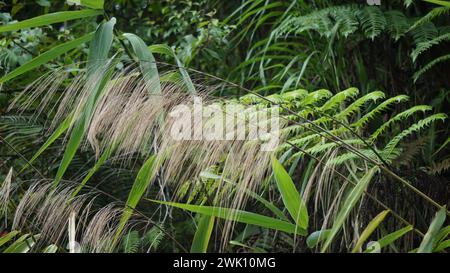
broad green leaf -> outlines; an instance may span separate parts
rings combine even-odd
[[[31,238],[29,234],[24,234],[26,235],[23,235],[7,248],[3,253],[26,253],[31,249],[29,248],[33,247],[36,241],[39,237],[39,235],[31,236]]]
[[[438,244],[438,246],[432,251],[435,252],[440,252],[450,247],[450,238],[449,240],[445,240]]]
[[[432,221],[427,232],[424,237],[417,251],[417,253],[431,253],[433,249],[434,243],[434,241],[440,230],[445,220],[446,216],[446,210],[447,209],[443,208],[436,213],[436,215]]]
[[[206,253],[214,225],[215,216],[203,215],[201,215],[198,224],[197,230],[194,236],[193,242],[192,243],[190,252],[193,253]]]
[[[187,88],[190,93],[195,94],[196,90],[189,75],[186,70],[183,63],[181,61],[178,57],[173,49],[168,46],[164,44],[155,44],[157,45],[152,45],[148,47],[151,52],[166,55],[174,58],[177,65],[180,73],[182,77],[183,81]]]
[[[26,28],[30,28],[49,25],[51,24],[68,21],[81,18],[97,16],[102,14],[101,10],[84,9],[86,10],[73,11],[69,11],[57,12],[35,17],[31,19],[24,20],[19,22],[6,25],[0,26],[0,33],[8,31],[14,31]]]
[[[74,4],[83,6],[94,9],[103,9],[104,4],[104,0],[68,0],[66,1],[70,4]]]
[[[375,173],[378,169],[378,167],[374,167],[368,171],[360,180],[348,195],[340,209],[334,221],[329,235],[327,239],[322,247],[321,252],[325,252],[327,250],[334,238],[340,230],[345,221],[353,208],[360,199],[372,178]]]
[[[156,174],[158,169],[157,159],[157,155],[151,155],[146,161],[140,169],[134,182],[127,199],[126,204],[117,229],[114,240],[114,244],[116,243],[130,217],[131,217],[133,210],[136,206],[142,197],[150,183]]]
[[[38,157],[55,141],[68,129],[72,121],[72,115],[69,115],[58,127],[47,140],[43,145],[35,154],[29,161],[30,164],[28,164],[23,167],[20,171],[20,173],[26,169],[29,165],[34,162],[34,160]]]
[[[319,243],[327,238],[330,232],[330,229],[325,229],[327,230],[322,230],[316,231],[310,234],[307,238],[306,242],[308,247],[310,248],[314,248]]]
[[[244,189],[245,193],[256,200],[262,204],[271,211],[278,217],[282,220],[289,221],[289,220],[280,209],[279,209],[272,203],[260,196],[256,193],[248,189]],[[226,179],[225,180],[222,176],[206,171],[204,171],[200,173],[200,177],[208,179],[221,180],[222,180],[228,183],[233,184],[232,182]]]
[[[404,235],[412,230],[413,230],[413,226],[409,225],[404,228],[401,229],[391,233],[385,236],[378,240],[377,241],[380,247],[380,249],[389,245],[395,241],[400,238]],[[372,251],[370,249],[366,249],[364,252],[367,253]]]
[[[3,83],[33,69],[42,65],[75,48],[83,43],[87,42],[91,40],[94,34],[91,33],[79,38],[54,47],[51,49],[41,54],[7,74],[0,79],[0,83]]]
[[[148,49],[144,41],[139,37],[133,34],[129,33],[125,33],[124,37],[128,39],[132,47],[134,52],[138,58],[140,66],[141,71],[149,89],[150,94],[161,94],[161,88],[158,70],[157,65],[152,53]]]
[[[308,226],[308,218],[309,218],[306,206],[300,196],[300,194],[297,190],[291,178],[287,172],[278,160],[272,155],[272,166],[274,175],[277,185],[282,197],[283,202],[285,206],[297,225],[301,228],[300,229],[306,230]]]
[[[59,249],[58,248],[56,245],[52,244],[48,246],[43,250],[43,253],[57,253],[55,252]]]
[[[373,232],[384,219],[387,215],[389,212],[389,210],[385,210],[380,213],[374,218],[372,219],[368,225],[361,234],[353,250],[352,249],[352,253],[355,253],[359,251],[364,243],[370,236]]]
[[[18,234],[19,234],[19,231],[12,231],[7,234],[1,237],[0,238],[0,247],[9,241],[13,238]]]
[[[104,163],[109,157],[111,153],[110,151],[112,150],[108,149],[107,149],[97,161],[95,165],[89,170],[88,174],[84,177],[82,181],[75,191],[73,192],[71,198],[75,197],[88,181],[97,171]]]
[[[91,43],[89,52],[87,68],[88,74],[88,82],[92,81],[94,85],[84,107],[77,120],[76,120],[64,152],[63,158],[58,169],[54,182],[54,186],[58,185],[80,145],[91,117],[95,104],[106,84],[112,75],[113,71],[113,67],[109,67],[106,72],[102,72],[108,64],[107,56],[112,44],[113,34],[113,28],[116,21],[114,17],[106,23],[100,25],[97,29]]]
[[[148,200],[150,201],[179,208],[193,212],[217,217],[223,219],[263,227],[277,230],[293,234],[298,234],[306,236],[306,230],[300,229],[295,225],[291,223],[274,218],[269,217],[250,212],[234,209],[224,208],[220,207],[202,206],[178,203],[153,200]]]

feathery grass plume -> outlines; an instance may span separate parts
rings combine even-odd
[[[83,252],[94,253],[108,253],[116,251],[116,245],[113,243],[120,220],[123,208],[115,203],[110,203],[100,209],[93,215],[88,223],[84,228],[81,235],[80,247]],[[133,225],[129,222],[122,232],[122,235],[126,234],[126,231]],[[140,223],[140,221],[134,218],[134,224]],[[123,236],[120,236],[121,239]]]
[[[8,204],[10,199],[10,195],[13,190],[12,184],[12,180],[13,168],[10,168],[10,169],[8,173],[0,187],[0,216],[4,217],[5,228],[7,226],[8,210]]]
[[[270,155],[281,140],[280,129],[283,125],[276,115],[278,108],[263,104],[255,105],[219,100],[210,95],[215,89],[196,83],[198,90],[195,96],[186,92],[180,80],[173,79],[163,82],[160,94],[149,90],[155,85],[143,77],[138,67],[131,65],[119,70],[115,70],[94,102],[90,101],[92,92],[105,81],[104,74],[115,62],[111,59],[108,66],[89,76],[82,72],[77,75],[61,96],[54,96],[60,85],[67,77],[67,71],[61,69],[44,77],[33,87],[26,90],[21,96],[31,92],[31,96],[20,106],[27,108],[41,97],[40,111],[49,106],[57,108],[52,127],[71,114],[71,127],[84,113],[85,109],[89,108],[89,115],[85,119],[85,144],[89,143],[98,156],[108,149],[112,149],[115,156],[120,157],[125,155],[157,153],[159,173],[163,172],[164,182],[160,183],[162,188],[169,183],[177,188],[186,181],[198,178],[201,172],[217,165],[223,177],[213,204],[234,208],[243,208],[246,199],[245,190],[256,190],[257,186],[270,174]],[[178,116],[171,115],[181,107],[190,111],[188,116],[185,112]],[[185,130],[174,139],[174,133],[180,124]],[[263,150],[265,145],[274,146],[272,150],[268,151]],[[60,78],[54,82],[48,78]],[[271,131],[267,132],[269,126]]]
[[[15,211],[12,228],[15,230],[29,230],[40,234],[39,241],[43,243],[48,242],[56,244],[63,245],[65,231],[71,215],[76,215],[79,219],[88,215],[92,204],[89,200],[90,194],[80,195],[72,199],[72,193],[75,188],[70,185],[62,184],[58,188],[53,188],[51,182],[43,180],[36,182],[30,186],[21,199]]]

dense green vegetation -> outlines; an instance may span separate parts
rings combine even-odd
[[[449,205],[450,143],[448,114],[450,87],[450,2],[434,0],[381,0],[380,7],[359,1],[247,0],[243,1],[191,0],[83,0],[79,1],[13,0],[0,3],[0,252],[381,252],[446,252],[450,246]],[[213,142],[201,139],[174,141],[169,139],[167,126],[172,124],[168,114],[173,107],[183,103],[191,105],[194,96],[200,96],[209,107],[255,109],[257,116],[280,109],[281,140],[273,151],[260,151],[263,141],[230,139]]]

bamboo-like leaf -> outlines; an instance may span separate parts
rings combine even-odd
[[[380,213],[374,218],[371,221],[361,234],[353,250],[352,249],[352,253],[355,253],[359,251],[364,243],[370,236],[373,232],[384,219],[387,215],[389,212],[389,210],[385,210]]]
[[[58,248],[56,245],[52,244],[48,246],[43,250],[43,253],[57,253],[55,252],[59,249]]]
[[[89,8],[96,9],[103,9],[104,4],[104,0],[67,0],[68,3],[72,3],[77,5],[81,5]]]
[[[142,196],[157,172],[157,159],[156,155],[153,155],[148,158],[139,171],[127,199],[126,204],[117,229],[114,240],[114,244],[116,243],[122,232],[125,226],[132,214],[133,209],[134,209],[140,200]]]
[[[287,172],[278,160],[272,155],[272,166],[274,175],[277,185],[282,197],[283,202],[288,211],[300,229],[306,230],[308,226],[308,218],[309,218],[306,206],[300,196],[300,194],[297,190],[291,178]]]
[[[199,221],[196,233],[195,233],[190,252],[193,253],[206,253],[211,235],[213,230],[215,217],[213,216],[205,215],[201,215]]]
[[[6,249],[5,249],[3,253],[25,253],[29,251],[34,245],[36,241],[39,237],[39,235],[35,235],[30,237],[30,234],[24,234]]]
[[[18,234],[19,234],[19,231],[12,231],[7,234],[1,237],[0,238],[0,247],[11,240],[13,238]]]
[[[44,64],[75,48],[83,43],[87,42],[91,40],[94,34],[92,33],[86,35],[72,41],[67,42],[57,46],[41,54],[7,74],[0,79],[0,84],[12,79],[20,75]]]
[[[69,11],[57,12],[35,17],[31,19],[24,20],[19,22],[6,25],[0,26],[0,32],[13,31],[20,30],[20,29],[36,27],[48,25],[56,23],[68,21],[81,18],[97,16],[102,14],[101,10],[84,9],[86,10],[73,11]]]
[[[182,77],[183,81],[187,88],[190,93],[195,94],[196,90],[189,75],[186,70],[183,63],[181,61],[178,57],[173,49],[168,46],[164,44],[155,44],[157,45],[152,45],[148,47],[151,52],[156,53],[163,54],[174,58],[177,65],[180,73]]]
[[[413,230],[413,226],[409,225],[404,228],[401,229],[391,233],[383,237],[376,242],[379,244],[380,249],[389,245],[395,241],[400,238],[404,235],[412,230]],[[365,253],[369,253],[372,251],[369,248],[364,251]]]
[[[37,158],[55,141],[68,129],[71,123],[72,119],[72,115],[69,115],[57,128],[47,140],[43,145],[35,154],[29,161],[30,164],[25,165],[20,171],[21,172],[23,171]]]
[[[291,223],[277,219],[254,213],[235,209],[224,208],[220,207],[202,206],[178,203],[153,200],[148,200],[150,201],[179,208],[193,212],[217,217],[223,219],[263,227],[281,231],[286,232],[292,234],[299,234],[306,237],[306,230],[300,229],[295,225]]]
[[[107,82],[112,75],[113,67],[111,67],[104,73],[100,73],[104,76],[99,80],[95,80],[95,85],[92,92],[90,93],[83,110],[76,121],[65,149],[64,154],[57,172],[54,182],[54,186],[58,185],[78,149],[84,135],[93,111],[95,103]],[[87,69],[88,73],[88,77],[99,77],[99,73],[108,62],[107,57],[112,44],[113,34],[113,28],[116,21],[114,17],[109,21],[99,26],[96,31],[90,46]]]
[[[161,94],[161,88],[157,66],[154,58],[152,53],[148,49],[144,41],[139,37],[133,34],[129,33],[125,33],[123,37],[127,38],[140,62],[140,68],[144,78],[147,83],[151,95],[152,94]]]
[[[417,251],[417,253],[431,253],[433,249],[435,237],[437,236],[445,220],[446,216],[446,210],[447,209],[443,208],[436,213],[436,215],[432,221],[427,232],[424,237]]]
[[[432,251],[435,252],[440,252],[450,247],[450,238],[449,240],[445,240],[438,244],[438,246]]]
[[[345,221],[353,208],[361,197],[364,191],[367,187],[373,176],[378,169],[378,167],[374,167],[368,171],[360,180],[357,184],[352,190],[347,197],[345,201],[339,211],[334,222],[329,235],[322,248],[320,252],[324,252],[327,250],[334,238],[340,230]]]

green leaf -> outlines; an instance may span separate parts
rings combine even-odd
[[[436,213],[436,215],[432,221],[429,228],[422,241],[417,251],[417,253],[431,253],[433,249],[435,237],[438,235],[441,228],[445,220],[446,216],[446,210],[447,209],[443,208]]]
[[[12,231],[7,234],[1,237],[0,238],[0,247],[9,241],[13,238],[18,234],[19,234],[19,231]]]
[[[36,241],[39,237],[39,235],[31,236],[30,238],[29,234],[24,234],[26,235],[23,235],[7,248],[3,253],[26,253],[31,249],[29,248],[33,247]]]
[[[298,234],[306,236],[306,230],[301,229],[299,230],[297,226],[291,223],[274,218],[269,217],[241,210],[218,207],[202,206],[186,204],[153,200],[149,200],[149,201],[171,206],[176,207],[193,212],[217,217],[223,219],[263,227],[277,230],[293,234]]]
[[[55,252],[59,249],[58,248],[56,245],[52,244],[48,246],[43,250],[43,253],[57,253]]]
[[[71,198],[75,197],[88,181],[97,171],[104,163],[109,157],[111,154],[111,150],[109,149],[107,149],[97,161],[95,165],[89,170],[88,174],[84,177],[82,181],[75,191],[73,192]]]
[[[140,68],[144,78],[147,83],[147,86],[150,90],[150,94],[161,94],[161,88],[157,66],[154,58],[152,53],[148,49],[144,41],[139,37],[133,34],[129,33],[125,33],[123,37],[127,38],[140,62]]]
[[[87,10],[71,11],[66,11],[47,14],[40,16],[35,17],[31,19],[24,20],[16,23],[0,26],[0,33],[8,31],[14,31],[26,28],[38,27],[66,21],[88,17],[98,16],[102,14],[102,11],[98,10],[85,9]]]
[[[166,55],[174,58],[178,67],[180,73],[182,77],[183,81],[187,88],[190,93],[195,94],[196,94],[196,90],[189,75],[186,70],[183,63],[181,61],[178,57],[173,49],[168,46],[164,44],[155,44],[157,45],[152,45],[148,47],[151,52]]]
[[[58,185],[78,149],[92,115],[95,104],[106,84],[112,75],[114,67],[110,66],[106,72],[102,73],[101,72],[108,63],[107,56],[112,44],[113,34],[113,28],[116,21],[114,17],[109,21],[99,26],[96,31],[90,46],[87,69],[88,73],[88,77],[92,77],[86,81],[89,82],[93,79],[94,85],[92,91],[89,95],[80,115],[76,121],[67,144],[54,181],[54,186]],[[100,79],[94,79],[98,77]]]
[[[32,163],[33,163],[35,159],[39,157],[46,149],[68,129],[71,123],[72,119],[72,115],[69,115],[58,127],[47,140],[43,145],[28,162],[31,163],[26,165],[21,169],[19,173],[20,173],[26,169]]]
[[[370,236],[373,232],[384,219],[387,215],[389,212],[389,210],[385,210],[380,213],[374,218],[371,221],[361,234],[352,252],[353,253],[359,252],[363,244]]]
[[[433,251],[434,252],[440,252],[450,247],[450,238],[449,240],[445,240],[440,243]]]
[[[310,248],[314,248],[319,243],[327,238],[331,230],[329,229],[325,229],[327,230],[322,230],[316,231],[310,234],[307,238],[306,242],[308,247]]]
[[[280,209],[279,209],[272,203],[260,196],[256,193],[248,189],[244,189],[245,193],[256,200],[262,204],[271,211],[278,217],[282,220],[289,221],[289,220]],[[200,177],[208,179],[221,180],[222,180],[233,185],[235,185],[236,184],[232,182],[221,176],[211,172],[207,171],[204,171],[200,173]]]
[[[89,8],[96,9],[103,9],[104,4],[104,0],[67,0],[68,3],[71,4],[81,5]]]
[[[91,40],[94,34],[91,33],[79,38],[54,47],[51,49],[39,55],[16,69],[7,74],[0,79],[0,83],[3,83],[16,77],[35,68],[47,63],[52,60],[73,49],[82,44]]]
[[[324,252],[327,250],[334,238],[340,230],[345,221],[353,208],[360,199],[364,191],[367,187],[373,176],[378,169],[378,167],[374,167],[368,171],[360,180],[352,190],[347,197],[345,201],[339,211],[334,222],[329,235],[322,248],[320,252]]]
[[[272,166],[274,174],[275,179],[279,190],[281,194],[283,202],[288,211],[300,229],[306,230],[308,226],[308,218],[309,218],[306,206],[300,196],[300,194],[297,190],[291,178],[287,172],[278,160],[272,155]]]
[[[201,216],[199,220],[198,227],[196,232],[192,243],[190,252],[193,253],[206,253],[207,251],[209,241],[213,230],[215,217],[213,216],[205,215],[201,215]]]
[[[409,225],[404,228],[400,229],[385,236],[378,240],[377,241],[380,247],[380,249],[389,245],[395,241],[400,238],[404,235],[412,230],[413,230],[413,226]],[[365,253],[370,252],[370,249],[366,249]]]
[[[134,182],[127,199],[126,204],[117,229],[114,240],[114,244],[116,243],[130,217],[131,217],[133,209],[135,208],[144,193],[157,172],[157,159],[156,155],[151,155],[146,161],[140,169]]]

